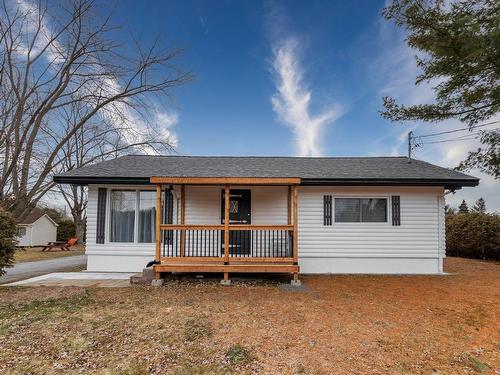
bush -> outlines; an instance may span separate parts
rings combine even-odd
[[[12,217],[7,211],[0,210],[0,277],[5,273],[4,268],[12,267],[14,259],[14,254],[16,249],[17,239],[16,233],[17,229],[15,220]]]
[[[58,224],[57,231],[57,241],[66,241],[70,238],[76,237],[75,236],[75,225],[73,221],[74,220],[65,219],[64,220],[60,220],[56,223]]]
[[[456,214],[446,214],[446,255],[480,259],[500,260],[500,216],[496,214],[476,213],[460,213]]]

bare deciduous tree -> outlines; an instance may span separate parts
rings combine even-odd
[[[150,103],[169,97],[172,89],[190,81],[191,76],[172,65],[181,50],[162,51],[156,44],[146,49],[138,42],[125,46],[118,45],[113,39],[109,17],[104,19],[95,11],[96,5],[90,0],[63,1],[56,6],[53,2],[33,4],[24,0],[12,1],[4,0],[0,12],[0,207],[10,210],[17,219],[23,218],[53,186],[52,174],[85,165],[131,149],[149,152],[160,152],[172,149],[173,141],[166,129],[157,121],[162,110]],[[83,190],[72,186],[63,193],[75,214],[84,211]]]
[[[133,143],[127,140],[122,133],[127,133],[129,129],[110,125],[101,118],[96,122],[89,122],[84,130],[78,130],[62,149],[62,169],[66,171],[86,166],[91,164],[120,156],[132,150],[139,150],[147,152],[159,152],[163,150],[169,151],[176,140],[155,139],[154,135],[143,135]],[[85,218],[87,199],[86,187],[73,185],[58,185],[56,192],[61,194],[69,208],[75,225],[76,238],[84,239]],[[81,116],[79,103],[74,103],[65,114],[65,123],[68,131],[73,128]]]

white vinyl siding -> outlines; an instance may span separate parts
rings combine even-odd
[[[434,188],[429,188],[349,187],[299,187],[299,257],[396,257],[437,258],[439,246],[437,204],[438,195],[442,193],[442,189]],[[401,226],[391,226],[390,210],[388,210],[388,222],[378,223],[334,223],[330,226],[323,226],[323,197],[326,193],[334,198],[341,197],[379,197],[383,195],[399,195],[401,200]]]
[[[287,187],[249,187],[241,186],[234,189],[251,189],[251,218],[252,224],[287,224],[287,196],[288,192]],[[185,220],[186,224],[221,224],[221,193],[224,188],[223,186],[186,186],[185,190],[186,198],[186,205]],[[179,192],[180,189],[175,188]]]
[[[439,257],[444,255],[444,189],[436,187],[318,187],[300,186],[298,197],[299,205],[298,242],[300,271],[306,273],[353,272],[376,273],[440,273]],[[151,189],[151,186],[90,185],[87,212],[87,250],[89,271],[117,271],[126,272],[139,271],[154,258],[154,244],[135,243],[125,244],[109,242],[109,189]],[[330,226],[323,226],[323,195],[335,197],[387,198],[387,223],[334,223]],[[220,224],[221,209],[220,204],[222,186],[186,186],[186,224]],[[287,187],[237,187],[252,190],[252,224],[287,224]],[[106,239],[104,244],[95,244],[97,187],[108,187],[108,202],[106,216]],[[391,195],[401,196],[401,226],[392,226],[391,208]],[[174,222],[179,222],[178,204],[180,196],[180,188],[175,186]]]

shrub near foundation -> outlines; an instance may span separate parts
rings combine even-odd
[[[11,267],[13,264],[15,251],[17,242],[16,229],[16,222],[9,213],[0,209],[0,276],[2,276],[5,272],[4,268]]]
[[[446,254],[449,256],[455,256],[469,258],[479,259],[500,260],[500,216],[497,214],[475,213],[459,213],[455,214],[446,214]]]

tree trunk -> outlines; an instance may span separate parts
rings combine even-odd
[[[78,244],[83,244],[85,241],[85,226],[86,218],[82,215],[73,215],[73,217],[75,228],[75,235],[78,240]]]

